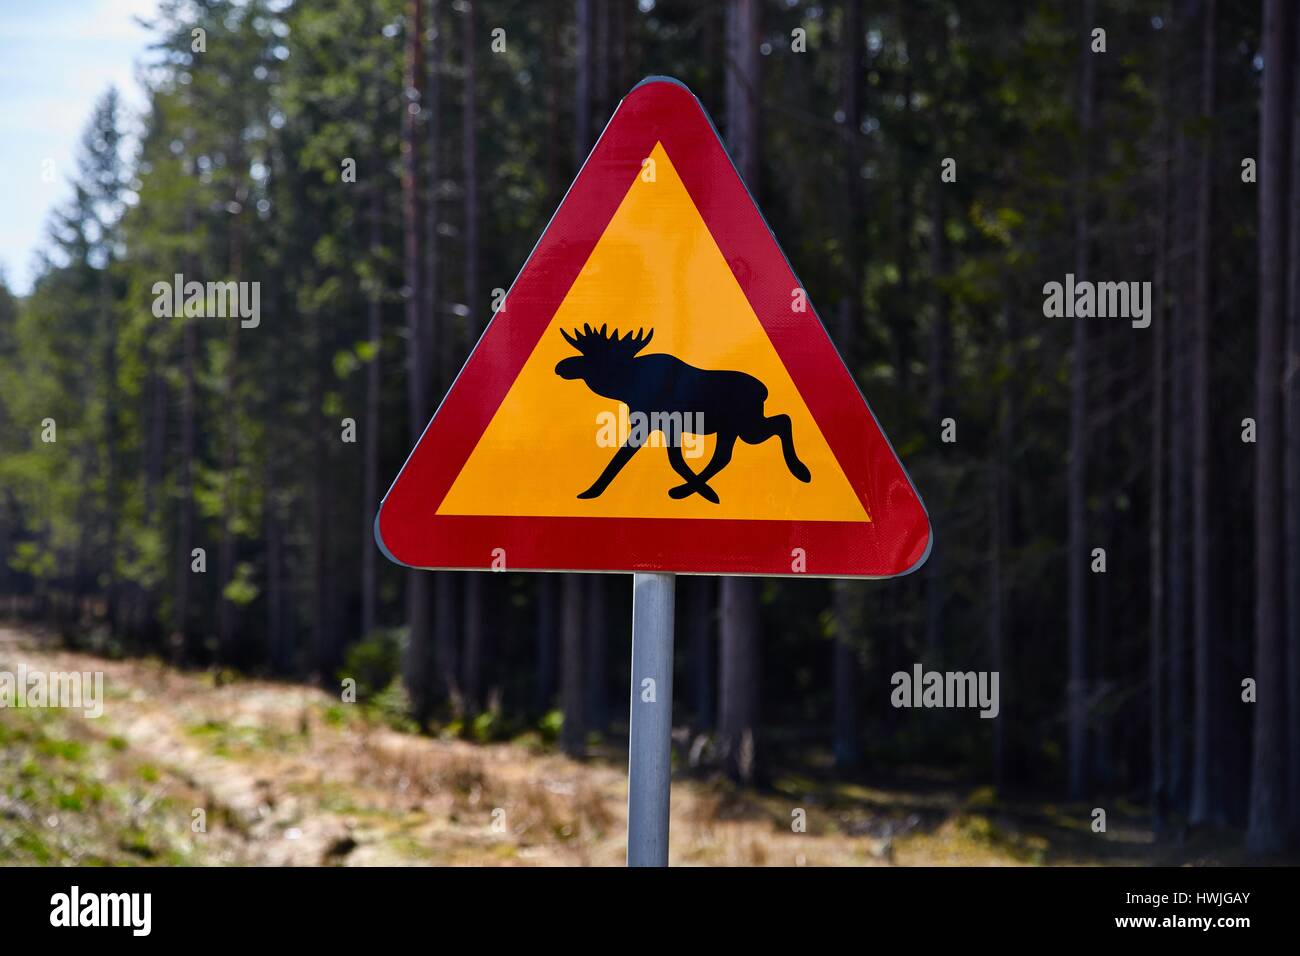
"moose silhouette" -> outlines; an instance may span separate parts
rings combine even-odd
[[[699,369],[669,354],[637,355],[650,344],[654,333],[639,329],[621,336],[616,328],[610,335],[605,324],[598,331],[585,324],[583,332],[560,330],[565,340],[582,354],[560,360],[554,371],[565,380],[581,379],[596,394],[625,403],[632,414],[639,413],[656,424],[656,430],[663,432],[670,465],[685,481],[667,492],[674,500],[697,494],[715,504],[721,500],[707,482],[730,463],[736,439],[755,445],[779,436],[786,467],[799,482],[811,482],[811,473],[795,452],[789,415],[765,416],[763,407],[769,391],[761,380],[740,371]],[[648,438],[633,431],[592,485],[576,497],[584,499],[598,498]],[[713,456],[698,475],[686,464],[681,445],[682,434],[718,435]]]

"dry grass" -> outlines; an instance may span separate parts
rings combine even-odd
[[[214,681],[210,675],[179,673],[153,661],[114,662],[48,648],[28,635],[0,627],[0,669],[103,670],[107,697],[103,718],[90,721],[71,711],[0,711],[0,760],[17,771],[0,779],[0,863],[48,863],[622,865],[626,827],[626,775],[621,763],[579,762],[512,744],[483,746],[400,733],[312,688],[254,680]],[[1152,856],[1141,832],[1117,823],[1111,836],[1097,836],[1039,806],[1015,814],[956,791],[913,792],[785,779],[760,795],[721,783],[683,779],[673,785],[671,863],[728,866],[942,864],[1012,865],[1051,862],[1140,862]],[[191,828],[195,809],[207,815],[204,833]]]

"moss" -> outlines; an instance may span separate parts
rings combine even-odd
[[[195,737],[206,737],[218,735],[224,733],[228,725],[221,721],[207,720],[201,723],[188,725],[185,729],[188,734]]]
[[[144,860],[153,860],[158,856],[158,852],[153,845],[149,835],[140,829],[132,829],[124,832],[118,844],[121,850],[131,855]]]
[[[84,758],[86,750],[85,745],[78,741],[57,739],[46,737],[37,743],[36,748],[37,752],[44,756],[50,756],[69,761],[79,761]]]
[[[347,709],[342,704],[334,704],[325,708],[322,713],[322,717],[325,722],[331,726],[338,727],[346,726],[349,722],[351,717]]]
[[[54,854],[49,846],[37,831],[27,830],[18,834],[14,841],[14,846],[18,853],[15,858],[21,862],[25,856],[33,863],[40,865],[48,865],[54,862]]]

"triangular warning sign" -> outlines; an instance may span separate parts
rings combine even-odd
[[[929,521],[919,497],[841,360],[697,99],[677,81],[654,77],[624,98],[545,232],[383,502],[375,526],[380,547],[397,563],[424,568],[619,571],[881,577],[906,573],[922,564],[930,549]]]

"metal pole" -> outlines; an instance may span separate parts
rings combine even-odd
[[[668,860],[671,751],[672,689],[675,576],[662,573],[634,574],[631,692],[629,748],[628,866],[667,866]]]

